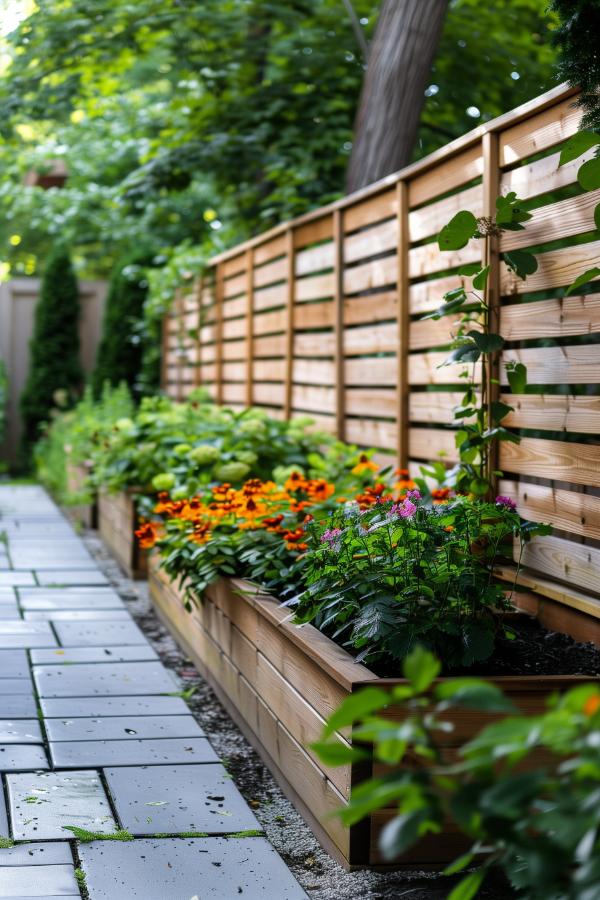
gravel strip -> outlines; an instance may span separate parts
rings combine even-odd
[[[194,716],[206,733],[216,752],[220,756],[242,794],[250,804],[268,838],[313,900],[399,900],[444,900],[453,885],[450,880],[434,873],[409,870],[381,873],[364,870],[348,873],[323,850],[292,805],[286,798],[257,754],[230,718],[211,689],[184,654],[154,613],[149,598],[147,582],[133,581],[125,577],[94,531],[86,531],[82,536],[89,550],[127,605],[132,615],[149,639],[165,665],[177,673],[185,690],[194,689],[193,695],[187,701]],[[506,900],[514,895],[508,886],[486,888],[478,895],[481,900]]]

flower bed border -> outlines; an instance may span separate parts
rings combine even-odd
[[[346,695],[368,684],[392,688],[402,679],[380,679],[311,625],[299,628],[290,622],[289,611],[245,582],[224,579],[209,588],[201,604],[195,606],[190,614],[183,608],[183,591],[159,567],[157,554],[152,554],[148,562],[150,592],[156,611],[217,694],[230,715],[262,757],[272,774],[326,849],[348,869],[364,866],[385,868],[377,848],[378,834],[394,812],[381,811],[349,829],[330,813],[348,798],[351,787],[369,776],[374,769],[371,759],[334,769],[325,766],[307,746],[319,738],[323,722]],[[593,679],[583,676],[506,676],[492,679],[505,690],[518,706],[530,714],[543,710],[547,695]],[[437,869],[465,850],[464,838],[449,827],[443,834],[425,838],[401,860],[402,865]],[[458,745],[472,736],[489,718],[478,712],[464,710],[456,713],[453,743]]]
[[[98,528],[101,536],[110,551],[118,561],[125,574],[132,579],[145,579],[147,575],[147,553],[140,548],[135,533],[138,521],[136,491],[131,489],[126,491],[111,493],[100,491],[98,497]]]

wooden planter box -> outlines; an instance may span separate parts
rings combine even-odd
[[[138,523],[136,491],[114,493],[99,492],[98,501],[98,526],[101,537],[128,577],[135,579],[143,579],[147,577],[147,553],[140,548],[135,533]]]
[[[97,527],[97,519],[98,515],[97,504],[97,500],[95,492],[89,492],[92,497],[89,503],[80,503],[66,506],[64,509],[71,520],[84,526],[84,527],[92,529]],[[69,494],[83,494],[87,489],[85,485],[88,474],[88,469],[82,465],[76,465],[72,463],[67,463],[66,469],[67,481],[67,489]]]
[[[368,684],[389,689],[403,680],[381,679],[365,667],[354,663],[352,657],[311,625],[297,627],[290,622],[290,612],[243,581],[223,580],[211,587],[190,614],[182,607],[182,592],[159,567],[157,554],[149,556],[149,589],[157,612],[215,691],[228,712],[265,761],[282,788],[326,849],[346,867],[385,867],[378,851],[378,836],[395,811],[381,811],[349,829],[330,814],[348,800],[353,786],[379,770],[369,760],[338,768],[326,767],[308,746],[319,738],[326,718],[351,693]],[[503,677],[494,679],[526,713],[542,712],[548,694],[591,680],[585,677]],[[400,864],[422,868],[442,866],[467,849],[465,839],[449,827],[443,834],[426,837],[401,860]],[[449,738],[449,746],[460,746],[493,717],[465,709],[454,713],[455,730]],[[390,718],[401,717],[399,710],[389,709]],[[340,740],[351,740],[351,734],[339,734]],[[408,764],[424,765],[417,758]],[[244,589],[255,594],[241,594]]]

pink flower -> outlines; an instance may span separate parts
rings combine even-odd
[[[408,490],[406,496],[409,499],[418,500],[422,499],[422,496],[418,488],[413,490]]]
[[[408,518],[413,516],[417,508],[415,504],[410,499],[406,498],[402,502],[394,504],[388,512],[388,517],[392,518],[395,516],[399,516],[403,518]]]
[[[495,503],[497,506],[504,507],[512,511],[516,511],[517,505],[515,501],[511,498],[507,496],[500,495],[495,498]]]
[[[342,534],[342,530],[338,528],[325,530],[320,539],[321,543],[324,543],[328,545],[330,550],[339,551],[340,547],[340,543],[339,538]]]

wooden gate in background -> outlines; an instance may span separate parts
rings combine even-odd
[[[311,415],[321,427],[352,443],[372,447],[415,470],[441,453],[447,462],[456,460],[453,409],[461,395],[460,366],[441,367],[452,326],[451,319],[422,321],[422,315],[441,305],[443,292],[459,284],[458,266],[481,259],[482,242],[472,241],[464,250],[442,254],[435,239],[441,227],[461,208],[482,216],[493,213],[497,194],[515,190],[535,214],[525,231],[505,233],[493,261],[491,287],[501,295],[500,329],[507,342],[503,360],[519,360],[527,364],[529,385],[526,395],[511,395],[503,374],[502,390],[515,410],[506,422],[522,434],[521,444],[502,444],[500,492],[516,496],[523,516],[554,524],[554,535],[535,539],[526,549],[521,584],[537,592],[523,601],[543,614],[548,625],[559,626],[568,606],[574,634],[583,638],[600,637],[600,293],[588,292],[564,299],[565,288],[586,269],[600,263],[600,243],[593,216],[600,192],[584,193],[576,186],[576,172],[583,158],[558,169],[559,146],[577,130],[580,116],[574,91],[561,86],[475,130],[424,159],[358,193],[279,226],[216,257],[201,280],[177,296],[164,326],[163,385],[169,395],[183,399],[194,386],[203,385],[215,400],[239,409],[253,403],[278,416]],[[501,259],[502,250],[529,248],[537,254],[539,270],[525,282],[516,279]]]

